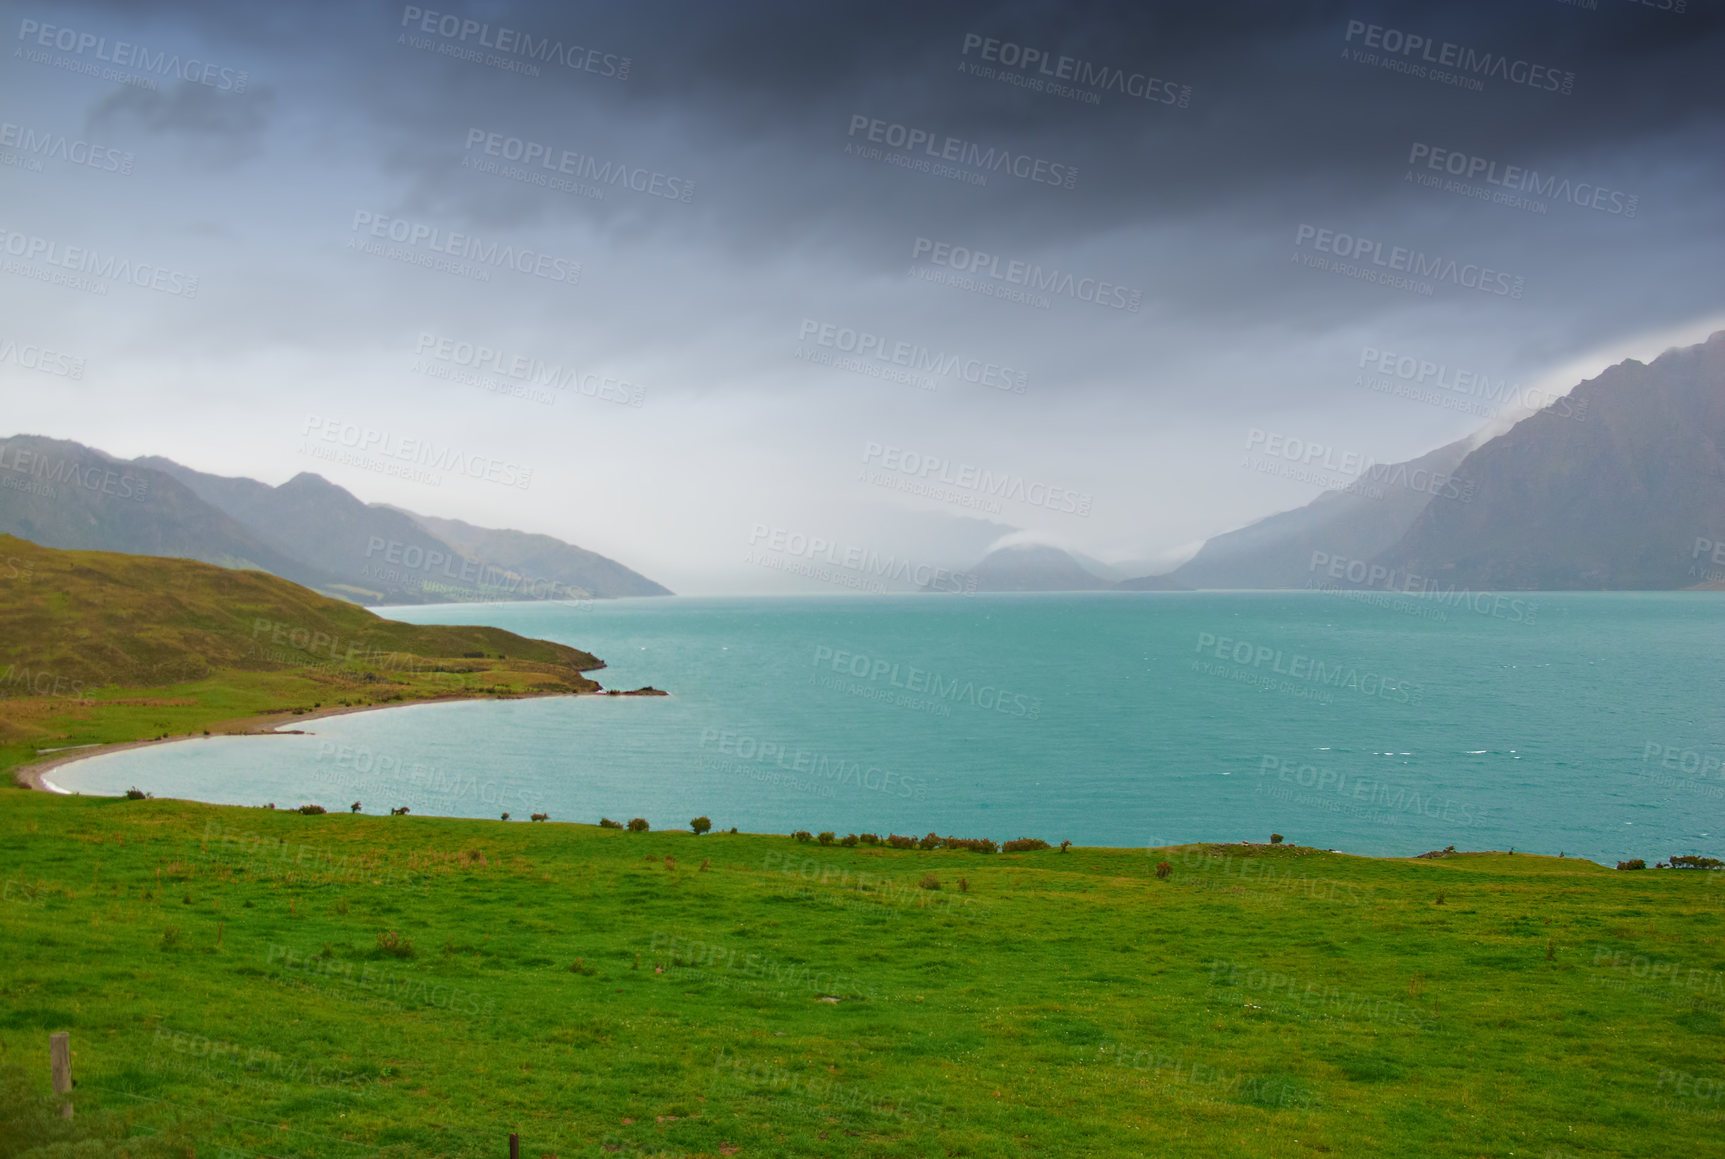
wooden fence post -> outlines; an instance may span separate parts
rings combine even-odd
[[[509,1134],[509,1151],[510,1159],[519,1159],[519,1139],[516,1133]]]
[[[50,1047],[53,1088],[56,1094],[70,1096],[73,1084],[71,1069],[71,1056],[68,1031],[50,1034]],[[60,1106],[60,1118],[73,1118],[73,1108],[69,1096]]]

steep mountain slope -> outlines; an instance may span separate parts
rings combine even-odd
[[[1722,330],[1700,345],[1670,350],[1648,365],[1630,359],[1577,386],[1571,397],[1587,411],[1583,422],[1546,408],[1473,452],[1459,470],[1478,487],[1472,503],[1433,503],[1422,511],[1399,542],[1383,551],[1377,562],[1444,584],[1479,589],[1660,589],[1689,587],[1705,581],[1711,546],[1725,539],[1725,336]]]
[[[128,463],[78,443],[35,436],[0,438],[0,533],[17,535],[48,548],[102,550],[193,559],[222,566],[263,569],[312,586],[327,583],[333,576],[258,537],[252,529],[207,502],[172,475],[139,463]]]
[[[1458,503],[1463,488],[1448,486],[1452,476],[1467,474],[1459,467],[1467,456],[1469,440],[1459,440],[1405,463],[1374,466],[1350,491],[1327,491],[1302,508],[1278,513],[1208,540],[1194,557],[1166,577],[1185,587],[1213,589],[1305,588],[1315,576],[1312,566],[1314,551],[1338,559],[1369,560],[1396,543],[1430,503]]]

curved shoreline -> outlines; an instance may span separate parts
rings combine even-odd
[[[201,740],[217,736],[287,736],[295,733],[281,731],[283,725],[355,713],[437,704],[573,697],[607,697],[607,691],[506,696],[455,696],[355,706],[343,706],[297,713],[290,710],[218,722],[206,733],[78,746],[56,751],[51,756],[18,766],[11,773],[15,787],[64,795],[79,795],[44,779],[44,774],[75,762],[136,748]]]

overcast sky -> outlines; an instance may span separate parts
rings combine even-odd
[[[1205,537],[1307,501],[1340,478],[1286,469],[1293,440],[1330,449],[1329,462],[1405,460],[1483,428],[1501,404],[1456,382],[1566,390],[1583,370],[1705,336],[1725,316],[1724,25],[1715,2],[1473,3],[669,3],[284,4],[129,2],[10,4],[0,85],[0,311],[0,433],[41,433],[275,483],[312,469],[370,501],[553,535],[608,554],[683,593],[833,590],[764,565],[750,551],[800,536],[964,567],[1001,534],[1066,546],[1130,574],[1164,569]],[[418,442],[494,468],[488,481],[437,468],[401,478]],[[1003,498],[977,486],[982,471],[1012,479]],[[914,493],[930,457],[946,484]],[[369,460],[329,458],[369,436]],[[63,357],[26,366],[25,346]]]

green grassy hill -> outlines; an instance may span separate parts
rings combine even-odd
[[[592,691],[598,686],[580,673],[604,666],[600,660],[578,649],[487,627],[420,626],[396,622],[265,573],[227,569],[195,561],[100,552],[52,550],[12,536],[0,536],[0,770],[35,755],[36,748],[177,735],[254,714],[457,695]]]
[[[1384,861],[1267,845],[991,854],[808,846],[785,837],[632,833],[576,825],[291,813],[163,801],[99,800],[0,790],[0,1120],[0,1142],[67,1129],[153,1135],[162,1156],[499,1157],[516,1131],[525,1156],[1536,1156],[1689,1156],[1715,1153],[1725,1079],[1725,953],[1720,944],[1721,874],[1694,871],[1615,872],[1583,861],[1489,854]],[[50,1032],[71,1032],[77,1088],[74,1128],[43,1116]]]

